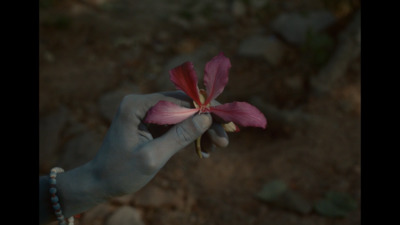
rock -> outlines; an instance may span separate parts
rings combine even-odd
[[[307,214],[311,212],[313,207],[311,203],[304,198],[303,196],[296,192],[292,190],[288,190],[282,194],[279,199],[278,199],[274,202],[276,205],[286,209],[289,210],[302,214]]]
[[[172,225],[189,224],[200,224],[194,215],[192,215],[196,213],[189,213],[181,211],[173,210],[161,209],[163,210],[157,210],[157,213],[152,214],[151,221],[152,219],[152,224],[163,224],[167,225],[168,224]]]
[[[328,11],[315,11],[304,14],[298,13],[284,13],[280,15],[271,22],[271,28],[277,33],[290,43],[298,46],[304,43],[305,40],[309,31],[319,32],[331,25],[335,22],[335,16]]]
[[[354,16],[352,21],[348,25],[339,35],[338,43],[336,48],[329,60],[320,70],[317,75],[313,76],[310,81],[312,92],[315,96],[322,96],[332,91],[332,88],[337,80],[345,75],[348,69],[349,64],[356,58],[360,56],[361,50],[361,41],[360,37],[361,33],[361,12],[357,11]]]
[[[283,58],[286,50],[284,44],[280,41],[273,35],[267,36],[259,35],[255,35],[244,39],[240,44],[238,50],[238,54],[242,56],[249,57],[262,57],[266,59],[271,65],[275,66],[279,64]]]
[[[302,76],[298,75],[293,75],[295,76],[287,77],[284,81],[285,85],[291,90],[295,91],[299,93],[301,93],[303,91],[304,87],[304,78]]]
[[[111,122],[124,96],[134,93],[140,93],[140,91],[139,87],[131,83],[123,83],[117,90],[111,91],[104,94],[99,98],[98,102],[100,113],[104,118]]]
[[[323,66],[327,62],[333,51],[335,46],[335,42],[332,36],[325,33],[319,32],[310,31],[307,35],[306,39],[301,48],[302,56],[312,65],[318,67]]]
[[[170,23],[179,27],[185,30],[189,30],[191,28],[190,23],[191,22],[186,19],[178,15],[171,15],[168,19]]]
[[[99,6],[103,4],[105,4],[111,1],[109,0],[85,0],[87,1],[83,1],[86,2],[88,4],[92,5]]]
[[[344,87],[337,91],[337,97],[340,109],[346,113],[349,113],[356,116],[360,116],[361,114],[361,91],[359,85],[358,87],[353,85],[349,85]]]
[[[271,202],[276,200],[277,199],[288,189],[286,183],[283,182],[279,180],[275,180],[265,184],[262,188],[255,196],[264,201]]]
[[[265,102],[260,96],[255,96],[250,99],[250,102],[262,111],[270,121],[274,121],[275,127],[286,127],[286,126],[290,127],[290,130],[297,130],[307,128],[311,127],[310,126],[319,124],[323,119],[321,116],[310,114],[299,109],[292,110],[280,109],[274,105]]]
[[[136,209],[129,206],[123,206],[118,209],[106,220],[105,225],[145,225],[141,217],[141,213]]]
[[[50,170],[56,160],[57,154],[56,150],[57,150],[59,143],[59,136],[68,119],[68,110],[64,107],[60,107],[57,111],[39,119],[39,159],[40,169],[44,171]]]
[[[256,193],[256,197],[265,202],[279,207],[299,213],[304,214],[311,212],[313,206],[300,195],[287,187],[285,183],[279,180],[275,180],[277,181],[272,181],[264,185],[260,192]]]
[[[246,7],[243,1],[241,0],[237,0],[233,1],[231,8],[232,6],[232,12],[233,16],[238,17],[244,16],[246,13]]]
[[[238,54],[242,56],[255,57],[263,57],[266,50],[264,46],[268,45],[268,38],[264,36],[256,35],[248,37],[241,41],[241,42],[238,49]]]
[[[80,220],[81,224],[101,225],[105,224],[104,223],[105,218],[106,218],[114,211],[116,207],[111,205],[107,203],[102,203],[90,209],[84,213]]]
[[[45,51],[43,55],[45,60],[50,63],[53,63],[55,61],[55,57],[54,56],[51,52],[47,51]]]
[[[66,143],[63,147],[63,152],[60,158],[60,162],[57,164],[66,170],[72,169],[81,165],[82,165],[90,160],[94,157],[101,145],[102,137],[94,131],[86,130],[82,134],[78,134]]]
[[[134,195],[133,201],[136,205],[146,207],[155,207],[170,206],[174,206],[178,208],[184,208],[185,204],[183,191],[178,190],[174,191],[168,189],[164,189],[156,186],[149,186],[141,190]]]
[[[269,0],[250,0],[249,3],[250,3],[250,7],[254,10],[259,10],[266,6],[267,6],[267,5],[269,2]]]
[[[110,200],[111,203],[119,205],[128,205],[130,204],[132,199],[132,195],[131,194],[127,194],[129,195],[126,195],[115,197],[111,199]]]
[[[75,136],[80,133],[86,132],[87,129],[85,125],[79,122],[74,118],[71,118],[66,125],[64,129],[62,135],[63,133],[63,138],[65,138],[67,139]]]
[[[330,217],[345,217],[351,212],[358,208],[356,200],[351,196],[349,194],[345,193],[331,191],[326,193],[325,198],[321,199],[315,203],[315,209],[317,213],[323,216]]]

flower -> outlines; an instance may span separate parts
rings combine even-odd
[[[188,118],[196,113],[210,113],[223,121],[223,125],[226,131],[239,131],[237,125],[245,127],[258,127],[266,129],[267,121],[263,114],[254,106],[246,102],[235,102],[218,105],[211,105],[211,101],[217,98],[223,91],[228,81],[228,73],[231,66],[230,59],[226,57],[221,53],[213,58],[206,64],[204,71],[204,83],[205,89],[198,89],[198,79],[192,62],[186,62],[169,71],[170,79],[177,88],[185,92],[193,101],[195,108],[186,108],[167,101],[160,101],[149,110],[144,122],[162,125],[169,125],[178,123]]]

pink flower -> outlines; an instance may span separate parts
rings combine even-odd
[[[211,101],[217,98],[223,91],[228,81],[228,71],[231,66],[230,60],[221,53],[213,58],[206,64],[204,71],[204,82],[205,90],[198,88],[198,79],[191,62],[186,62],[170,71],[170,80],[175,84],[176,88],[185,92],[193,101],[195,108],[186,108],[167,101],[160,101],[149,110],[144,122],[162,125],[169,125],[178,123],[188,118],[196,113],[210,113],[217,117],[225,122],[224,127],[226,131],[240,131],[236,125],[247,127],[249,126],[254,127],[266,128],[267,122],[263,114],[254,106],[245,102],[235,102],[212,106]]]
[[[245,102],[235,102],[213,106],[210,104],[212,100],[217,98],[222,92],[228,81],[228,71],[231,66],[230,60],[221,53],[208,62],[205,67],[204,82],[205,90],[198,89],[198,81],[196,73],[191,62],[186,62],[170,71],[170,80],[175,84],[176,88],[185,92],[194,102],[195,108],[186,108],[175,104],[171,102],[163,101],[158,102],[155,106],[150,109],[144,121],[146,123],[152,123],[162,125],[178,123],[197,113],[212,113],[226,122],[232,122],[244,127],[248,126],[266,128],[267,122],[263,114],[254,106]]]

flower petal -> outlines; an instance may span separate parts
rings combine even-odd
[[[187,108],[177,105],[174,103],[166,101],[160,101],[150,109],[147,113],[147,115],[144,121],[146,123],[151,123],[155,124],[164,125],[176,124],[188,118],[192,115],[199,111],[196,109]]]
[[[204,84],[206,88],[207,94],[207,99],[205,105],[209,103],[214,99],[220,94],[221,94],[228,81],[228,72],[231,66],[229,58],[225,57],[222,52],[213,58],[206,64],[204,72]]]
[[[182,90],[198,104],[200,105],[199,93],[198,86],[198,79],[192,62],[186,62],[182,64],[169,71],[170,76],[170,80],[175,84],[176,88]]]
[[[264,128],[265,130],[267,123],[267,121],[263,114],[254,106],[246,102],[233,102],[230,103],[214,106],[210,109],[212,113],[219,117],[223,120],[227,122],[232,122],[241,126],[248,126]]]

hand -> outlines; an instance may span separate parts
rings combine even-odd
[[[148,110],[160,100],[170,101],[186,107],[193,107],[190,99],[181,91],[141,95],[128,95],[123,99],[100,148],[94,159],[81,166],[57,175],[57,193],[61,203],[64,216],[69,217],[75,215],[91,208],[98,204],[116,196],[133,193],[146,185],[175,153],[192,143],[199,137],[206,132],[202,139],[203,149],[207,152],[212,151],[215,146],[224,147],[228,145],[228,137],[221,125],[212,122],[211,116],[207,114],[198,114],[172,127],[165,132],[161,132],[165,127],[157,126],[153,127],[142,123]],[[40,176],[39,181],[39,223],[43,224],[55,219],[54,213],[50,201],[48,176]]]
[[[212,124],[212,120],[210,114],[199,114],[186,120],[181,123],[171,127],[169,130],[158,137],[157,132],[163,129],[151,129],[154,128],[164,128],[161,126],[149,126],[142,123],[147,111],[160,100],[170,101],[182,106],[188,107],[192,107],[192,100],[182,92],[178,91],[143,95],[128,95],[122,101],[109,129],[101,147],[96,156],[91,162],[96,171],[96,175],[104,186],[104,191],[110,196],[116,196],[135,192],[148,183],[173,155],[188,145],[193,143],[197,138],[207,131],[207,134],[202,137],[202,144],[207,152],[211,152],[216,146],[225,147],[228,145],[228,137],[221,125],[216,123]],[[208,153],[203,153],[206,157]]]

